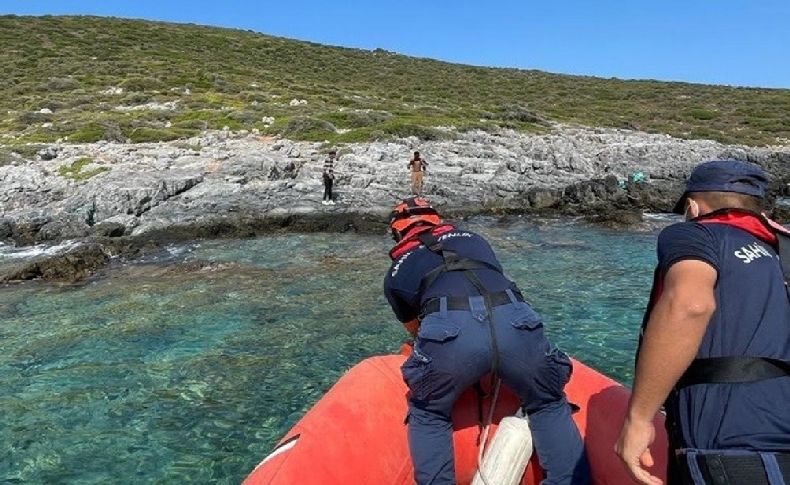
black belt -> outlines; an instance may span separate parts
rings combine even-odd
[[[773,483],[768,480],[768,472],[762,459],[758,453],[740,455],[720,454],[713,452],[707,452],[696,455],[696,461],[706,484],[713,485],[769,485]],[[774,471],[779,472],[787,483],[790,478],[790,453],[776,453],[762,452],[774,455],[779,469]],[[689,468],[686,455],[680,455],[683,472],[682,484],[694,484]]]
[[[469,296],[450,296],[446,297],[447,302],[447,310],[455,310],[466,311],[470,310],[469,300]],[[507,292],[503,291],[488,294],[490,304],[494,307],[512,303],[512,302]],[[432,298],[423,304],[420,315],[425,315],[437,312],[441,310],[441,298]],[[517,302],[524,302],[525,300],[519,291],[515,290],[511,290]]]

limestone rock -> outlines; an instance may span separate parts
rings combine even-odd
[[[111,222],[105,221],[95,225],[91,229],[91,233],[97,236],[114,238],[112,237],[120,237],[124,235],[126,231],[126,226],[120,223],[116,222]]]
[[[85,236],[181,237],[232,234],[254,234],[284,227],[303,228],[337,227],[331,218],[341,214],[385,219],[394,201],[411,193],[407,162],[413,150],[419,150],[430,163],[424,179],[425,195],[440,207],[466,214],[490,211],[559,211],[570,214],[598,214],[600,210],[644,210],[656,212],[668,211],[682,191],[684,179],[696,164],[711,159],[738,158],[762,165],[777,180],[770,193],[787,197],[790,178],[790,146],[758,148],[728,145],[706,140],[686,140],[629,130],[595,129],[554,125],[551,134],[459,132],[454,140],[420,141],[415,138],[345,145],[335,165],[335,192],[340,205],[322,206],[322,165],[328,147],[320,143],[252,136],[231,132],[208,131],[187,141],[201,150],[184,147],[184,141],[142,144],[95,143],[82,145],[63,143],[44,148],[39,160],[25,164],[0,166],[0,233],[0,237],[24,244]],[[59,175],[58,167],[86,157],[111,170],[81,182]],[[645,174],[647,183],[627,182],[636,171]],[[361,230],[368,225],[357,220],[352,223]]]
[[[40,278],[48,281],[65,282],[76,282],[85,278],[108,263],[109,257],[101,246],[97,244],[85,244],[56,255],[39,257],[31,261],[18,264],[0,274],[0,282],[27,280]]]
[[[59,151],[57,146],[48,146],[38,151],[37,154],[40,160],[47,161],[55,159],[58,155],[58,151]]]

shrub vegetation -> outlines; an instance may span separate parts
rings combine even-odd
[[[108,167],[98,167],[92,170],[83,170],[84,167],[94,162],[90,157],[84,157],[74,161],[72,164],[59,167],[59,173],[62,177],[77,181],[84,181],[89,179],[96,175],[106,172],[110,170]]]
[[[442,127],[547,131],[553,121],[595,126],[636,129],[688,138],[710,138],[730,143],[773,144],[790,138],[790,90],[732,87],[649,81],[631,81],[551,74],[542,71],[475,67],[405,56],[378,49],[372,51],[328,46],[274,37],[241,30],[112,18],[60,16],[27,17],[1,16],[0,21],[0,68],[5,75],[0,87],[0,132],[15,135],[15,142],[47,142],[68,136],[71,141],[119,140],[148,141],[185,137],[204,129],[257,129],[298,139],[339,141],[360,141],[400,136],[434,139],[450,136]],[[118,110],[123,107],[176,101],[173,110]],[[275,123],[262,121],[273,116]]]

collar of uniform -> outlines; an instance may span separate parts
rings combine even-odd
[[[421,244],[417,236],[422,233],[431,230],[434,235],[440,235],[453,230],[455,228],[450,223],[438,226],[419,226],[409,231],[405,237],[398,243],[394,246],[390,252],[390,256],[392,260],[398,259],[401,256],[407,252],[417,247]]]
[[[779,232],[790,235],[790,231],[779,224],[771,220],[764,215],[741,209],[721,209],[694,219],[694,222],[705,224],[724,224],[739,228],[772,245],[777,245],[777,240],[776,232]]]

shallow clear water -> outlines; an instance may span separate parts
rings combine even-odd
[[[56,287],[33,283],[0,289],[0,483],[117,483],[204,482],[238,483],[269,451],[278,438],[327,390],[342,372],[366,356],[396,351],[405,334],[392,316],[380,289],[390,244],[385,236],[318,234],[277,236],[246,240],[215,241],[173,248],[157,261],[114,269],[106,277],[78,287]],[[466,226],[489,236],[509,275],[545,317],[550,337],[568,352],[617,379],[629,382],[636,337],[652,274],[655,233],[618,233],[567,221],[527,220],[506,223],[477,218]]]

